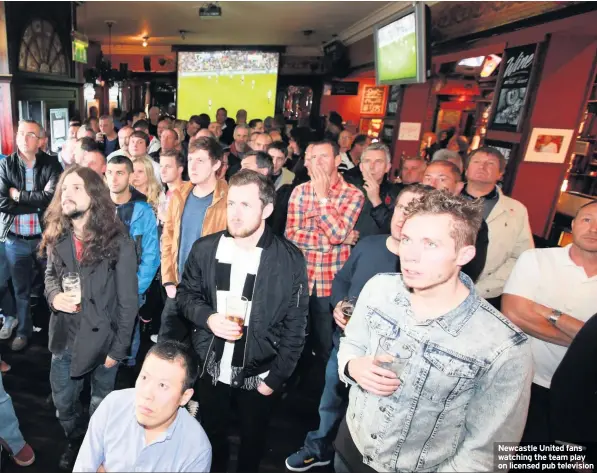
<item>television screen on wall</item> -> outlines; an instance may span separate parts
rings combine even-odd
[[[395,17],[390,21],[376,26],[374,35],[376,76],[378,85],[399,85],[425,82],[427,77],[428,61],[427,56],[428,52],[427,37],[428,8],[421,2],[417,2],[414,6],[402,11],[399,16]]]

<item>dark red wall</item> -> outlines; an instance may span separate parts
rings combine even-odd
[[[360,110],[362,95],[365,85],[375,85],[375,77],[364,77],[362,78],[346,79],[346,81],[359,82],[359,94],[354,96],[334,95],[326,95],[322,96],[320,110],[320,115],[326,115],[331,111],[335,111],[339,113],[345,122],[351,122],[358,127],[359,125],[361,115]]]

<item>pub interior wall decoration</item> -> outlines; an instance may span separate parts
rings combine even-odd
[[[361,106],[361,116],[383,116],[385,112],[387,94],[388,90],[388,86],[380,86],[364,85]]]
[[[565,161],[572,138],[574,130],[570,129],[534,128],[530,138],[524,160],[527,162],[537,162],[561,164]]]
[[[537,73],[537,66],[539,54],[539,43],[505,49],[505,58],[502,63],[491,113],[488,129],[512,132],[521,132]]]

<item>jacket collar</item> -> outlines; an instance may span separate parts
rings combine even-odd
[[[274,239],[274,234],[270,227],[266,224],[264,228],[264,231],[262,235],[257,244],[258,248],[266,249],[271,245]],[[229,238],[234,238],[229,232],[228,230],[224,230],[224,235]]]
[[[214,187],[212,206],[224,198],[227,194],[228,189],[228,185],[224,179],[217,179],[215,189]],[[193,190],[195,186],[190,182],[184,182],[177,191],[181,194],[183,202],[187,202],[186,201]]]
[[[77,267],[77,262],[75,261],[73,239],[73,235],[70,229],[63,234],[57,242],[55,248],[55,252],[59,255],[61,260],[65,263],[66,267],[72,270]]]
[[[481,300],[477,293],[473,282],[466,274],[461,271],[459,275],[460,280],[470,291],[466,299],[457,307],[445,314],[435,319],[432,319],[422,323],[421,325],[429,325],[435,322],[447,333],[455,337],[459,335],[464,326],[481,304]],[[404,306],[411,312],[409,295],[399,295],[396,300],[397,304]]]
[[[505,212],[507,212],[510,208],[509,199],[505,196],[500,188],[496,186],[497,196],[497,202],[493,208],[491,212],[487,217],[486,222],[489,223],[495,219],[500,215]]]

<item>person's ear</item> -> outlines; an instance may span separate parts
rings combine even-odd
[[[194,393],[194,389],[193,388],[189,388],[184,391],[184,392],[179,403],[180,407],[184,407],[191,399]]]
[[[335,167],[338,168],[342,161],[340,154],[338,154],[335,158]]]
[[[463,181],[461,181],[457,183],[455,189],[455,195],[460,195],[465,185]]]
[[[263,208],[262,215],[262,220],[265,220],[271,216],[273,212],[274,208],[273,204],[269,203]]]
[[[467,245],[459,249],[457,253],[456,263],[459,267],[463,267],[471,261],[472,261],[476,254],[476,250],[475,246],[471,245]]]
[[[215,173],[219,170],[222,164],[222,162],[221,160],[217,160],[212,166],[212,168],[214,172]]]

